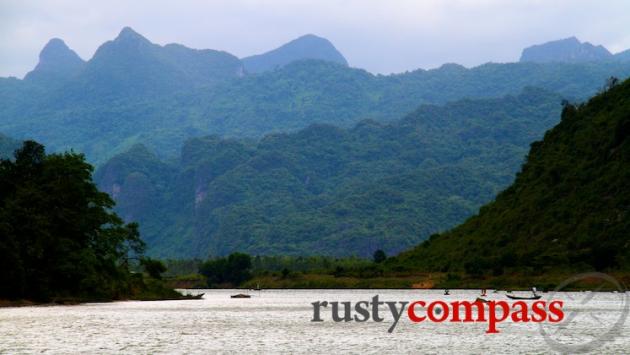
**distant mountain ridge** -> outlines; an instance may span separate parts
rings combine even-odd
[[[594,45],[588,42],[581,42],[575,37],[568,37],[570,38],[552,41],[528,47],[523,50],[519,62],[553,63],[551,62],[576,63],[594,62],[615,60],[620,61],[630,61],[630,50],[618,53],[614,55],[601,45]]]
[[[129,27],[125,27],[115,39],[102,44],[88,62],[84,71],[79,78],[80,84],[104,95],[145,95],[159,93],[169,93],[192,86],[209,86],[242,75],[243,70],[242,64],[238,58],[228,53],[214,50],[197,50],[174,44],[163,46],[152,43]]]
[[[114,155],[125,151],[140,142],[161,157],[175,158],[186,139],[212,134],[228,137],[259,139],[269,133],[297,131],[317,122],[348,128],[365,118],[383,122],[398,119],[422,104],[441,104],[465,98],[476,99],[518,94],[527,86],[538,87],[571,99],[584,98],[598,91],[611,75],[622,79],[630,76],[630,61],[605,61],[589,63],[488,63],[471,69],[451,63],[432,70],[417,70],[400,74],[378,75],[337,62],[312,59],[296,60],[277,69],[249,75],[238,58],[221,51],[192,49],[176,44],[158,45],[151,42],[130,28],[124,28],[116,38],[101,45],[91,59],[82,64],[74,58],[69,75],[51,77],[47,80],[0,78],[0,131],[18,139],[31,138],[43,143],[52,151],[73,149],[84,153],[93,164],[100,165]],[[75,57],[65,43],[57,52],[68,58]],[[42,53],[44,60],[34,75],[44,69],[44,63],[66,63],[47,60],[49,53]]]
[[[287,43],[278,48],[262,54],[241,58],[246,70],[251,73],[260,73],[266,71],[280,68],[294,61],[310,59],[327,61],[347,66],[348,64],[344,57],[334,46],[331,42],[326,39],[311,34],[307,34]]]
[[[617,53],[614,55],[615,59],[619,60],[620,61],[630,61],[630,49]]]
[[[25,76],[25,80],[44,82],[53,81],[58,82],[68,80],[80,73],[85,65],[85,61],[80,58],[76,53],[67,46],[63,40],[56,38],[52,38],[45,46],[42,50],[39,56],[39,61],[36,67]]]

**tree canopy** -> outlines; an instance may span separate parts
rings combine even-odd
[[[0,159],[0,270],[0,298],[23,298],[45,300],[57,297],[77,297],[110,299],[124,297],[130,293],[128,259],[130,255],[142,253],[144,246],[135,223],[126,224],[111,210],[115,203],[107,194],[99,191],[91,179],[92,168],[81,154],[69,153],[47,155],[43,145],[33,141],[25,141],[12,160]]]

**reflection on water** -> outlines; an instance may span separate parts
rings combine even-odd
[[[384,323],[335,323],[330,320],[330,313],[323,313],[324,323],[312,323],[312,302],[321,300],[358,302],[379,294],[382,301],[447,300],[474,300],[479,292],[451,290],[450,296],[444,296],[443,291],[407,290],[278,290],[251,291],[251,299],[232,299],[228,296],[238,292],[233,290],[200,290],[206,293],[203,300],[146,302],[124,302],[63,306],[10,308],[0,309],[0,352],[15,353],[32,352],[75,353],[204,353],[221,351],[230,352],[305,352],[329,353],[333,352],[376,353],[382,352],[399,353],[415,352],[430,353],[545,353],[551,351],[542,336],[538,325],[506,322],[499,324],[500,334],[485,334],[486,323],[411,323],[404,315],[393,333],[387,333],[392,318],[383,306]],[[579,310],[572,324],[567,326],[576,343],[604,332],[607,326],[616,322],[620,314],[618,299],[613,293],[598,293],[586,304],[580,304],[580,293],[563,293],[560,297],[566,301],[566,310]],[[625,324],[620,336],[605,344],[597,353],[630,353],[630,328]],[[491,293],[489,299],[508,300],[502,293]]]

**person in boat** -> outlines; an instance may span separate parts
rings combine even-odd
[[[485,288],[481,290],[481,296],[486,296],[487,294],[486,290]]]

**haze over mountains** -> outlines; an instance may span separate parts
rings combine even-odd
[[[384,76],[349,67],[329,42],[314,36],[304,36],[278,49],[257,57],[273,69],[257,74],[249,74],[242,61],[229,53],[213,50],[197,50],[174,44],[159,47],[129,28],[124,28],[114,40],[104,43],[90,60],[82,64],[71,50],[55,39],[42,53],[42,63],[24,79],[0,78],[0,131],[16,138],[33,138],[46,144],[51,151],[74,149],[85,153],[97,165],[140,142],[161,156],[175,158],[186,139],[207,134],[235,137],[259,138],[271,132],[296,131],[314,123],[326,123],[348,127],[365,118],[387,121],[400,118],[423,103],[440,104],[463,98],[487,98],[519,93],[526,86],[538,87],[572,98],[584,98],[596,92],[608,76],[627,77],[630,73],[630,62],[532,63],[488,64],[469,69],[451,63],[436,69]]]
[[[630,60],[630,50],[623,51],[614,55],[601,45],[596,46],[588,42],[581,42],[575,37],[571,37],[565,39],[553,41],[542,44],[532,46],[524,49],[519,62],[535,62],[539,63],[560,62],[570,63],[589,62],[594,62],[612,60],[622,60],[620,61]]]
[[[370,255],[376,247],[395,253],[464,220],[510,182],[530,143],[558,122],[561,99],[582,100],[600,91],[609,77],[630,77],[630,63],[622,53],[612,61],[600,48],[571,39],[524,50],[523,62],[499,64],[491,63],[468,69],[454,63],[437,68],[384,76],[351,67],[329,41],[309,34],[269,52],[241,59],[223,51],[191,49],[178,44],[157,45],[127,27],[116,38],[101,45],[90,60],[83,61],[59,39],[52,39],[41,52],[39,65],[23,79],[0,78],[0,132],[17,139],[34,138],[53,151],[72,149],[83,153],[100,168],[95,176],[101,188],[114,196],[118,210],[127,220],[140,220],[143,237],[148,241],[150,254],[165,256],[193,256],[222,255],[236,250],[267,254]]]
[[[294,61],[310,59],[327,61],[347,66],[348,64],[346,60],[340,52],[326,39],[311,34],[300,37],[278,48],[263,54],[242,58],[243,63],[247,71],[251,73],[259,73],[273,69],[277,69]]]
[[[63,40],[56,38],[52,38],[42,50],[39,57],[39,62],[35,68],[25,76],[25,80],[29,81],[50,82],[61,82],[69,80],[81,72],[86,63],[72,50],[67,46]]]

